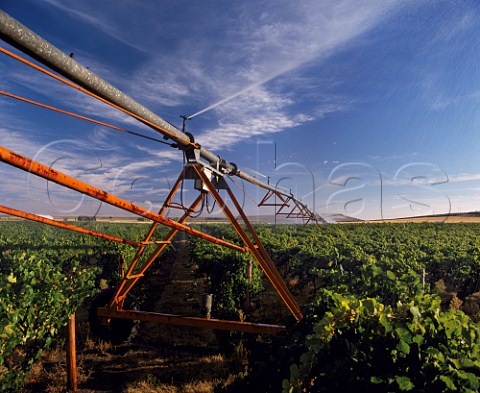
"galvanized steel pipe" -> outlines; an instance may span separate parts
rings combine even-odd
[[[177,144],[187,147],[191,142],[187,135],[118,89],[91,71],[0,9],[0,38],[6,42],[87,90],[152,123],[165,131],[155,128],[156,132],[160,132],[167,138],[173,139]],[[227,162],[217,155],[202,147],[200,147],[200,156],[206,160],[214,167],[219,167],[223,172],[236,175],[244,180],[262,188],[273,191],[279,194],[293,198],[293,196],[259,180],[239,170],[233,165]]]

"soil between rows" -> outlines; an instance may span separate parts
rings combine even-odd
[[[167,392],[196,392],[201,393],[214,392],[215,388],[228,385],[245,369],[246,360],[243,353],[224,354],[217,345],[215,332],[205,329],[160,325],[149,323],[140,323],[135,335],[129,342],[116,346],[106,342],[97,342],[91,338],[88,325],[88,302],[76,312],[77,346],[78,392],[107,393],[126,392],[130,393]],[[193,291],[195,278],[188,260],[188,251],[184,241],[176,241],[174,253],[170,253],[149,271],[137,290],[137,296],[141,297],[141,310],[195,316],[199,316],[198,296],[205,291],[205,285],[197,281]],[[25,392],[66,392],[66,353],[63,340],[59,339],[58,345],[43,355],[41,360],[34,367],[25,387]],[[267,290],[263,299],[268,305],[265,309],[272,310],[282,307],[274,292]]]

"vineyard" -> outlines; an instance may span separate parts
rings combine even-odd
[[[223,357],[242,357],[241,367],[232,367],[229,378],[217,384],[214,391],[241,392],[248,390],[257,392],[379,391],[478,391],[480,384],[480,332],[477,322],[480,317],[480,250],[478,243],[480,226],[473,224],[354,224],[350,225],[297,226],[293,225],[260,225],[255,229],[301,306],[306,317],[297,323],[272,296],[273,291],[259,267],[244,254],[193,238],[188,238],[183,252],[188,258],[178,258],[179,246],[172,247],[155,262],[160,267],[169,259],[181,264],[195,278],[189,283],[192,293],[199,287],[213,295],[212,317],[258,322],[287,323],[286,330],[275,335],[216,332],[214,342]],[[131,258],[131,247],[28,222],[2,222],[0,233],[0,371],[2,391],[16,391],[28,385],[30,370],[44,352],[63,345],[63,329],[72,313],[89,302],[100,289],[113,285],[121,274],[121,261]],[[84,223],[91,229],[129,238],[139,237],[147,230],[143,224]],[[220,238],[235,241],[236,233],[227,225],[203,225],[203,230]],[[150,303],[148,290],[145,294],[134,293],[139,303]],[[150,379],[160,384],[163,375],[153,375]],[[142,341],[148,343],[148,334],[142,334]]]

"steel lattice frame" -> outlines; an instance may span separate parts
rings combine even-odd
[[[225,176],[236,176],[267,191],[259,206],[275,206],[275,213],[303,219],[305,223],[322,221],[319,217],[310,211],[307,206],[290,194],[264,183],[239,170],[234,163],[229,163],[194,142],[193,137],[177,129],[90,71],[5,13],[0,10],[0,38],[67,78],[66,80],[2,48],[0,51],[66,84],[116,108],[135,118],[174,142],[175,146],[186,154],[188,161],[170,192],[159,212],[155,213],[24,156],[0,145],[0,161],[50,181],[152,221],[151,228],[143,240],[125,239],[45,218],[34,214],[0,205],[0,212],[86,234],[124,243],[137,248],[136,254],[108,306],[99,309],[98,313],[107,324],[110,318],[134,319],[161,323],[261,333],[272,333],[282,330],[283,326],[234,321],[229,321],[127,310],[123,310],[123,301],[128,293],[156,260],[179,231],[240,252],[248,252],[259,265],[291,314],[299,321],[303,316],[301,310],[275,266],[235,196],[225,180]],[[208,194],[213,198],[237,233],[243,245],[238,245],[213,236],[185,224]],[[167,209],[173,206],[173,198],[187,179],[200,182],[199,195],[185,211],[182,217],[177,221],[166,216]],[[151,241],[152,237],[159,224],[172,228],[161,241]],[[234,206],[227,206],[217,189],[220,183]],[[141,264],[140,259],[148,245],[156,244],[155,250]],[[281,202],[272,204],[267,201],[273,196]],[[63,111],[68,115],[93,120]],[[7,96],[18,99],[19,97],[3,92]],[[40,104],[25,99],[29,103]]]

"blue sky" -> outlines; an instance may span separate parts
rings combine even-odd
[[[168,121],[181,127],[180,115],[197,115],[186,124],[198,142],[248,173],[292,191],[320,215],[343,214],[372,219],[480,210],[479,104],[480,100],[480,3],[473,1],[441,0],[435,1],[312,0],[302,1],[126,1],[0,0],[0,8],[64,51],[75,53],[75,59]],[[0,144],[156,211],[182,167],[182,153],[165,145],[122,134],[0,96]],[[154,132],[120,113],[2,55],[0,59],[0,90],[102,120],[155,137]],[[0,194],[1,204],[40,214],[119,214],[115,210],[2,164],[0,174],[4,181]],[[264,193],[245,184],[248,196],[244,198],[239,179],[237,193],[250,214],[270,214],[269,208],[257,209],[251,199],[259,201]]]

